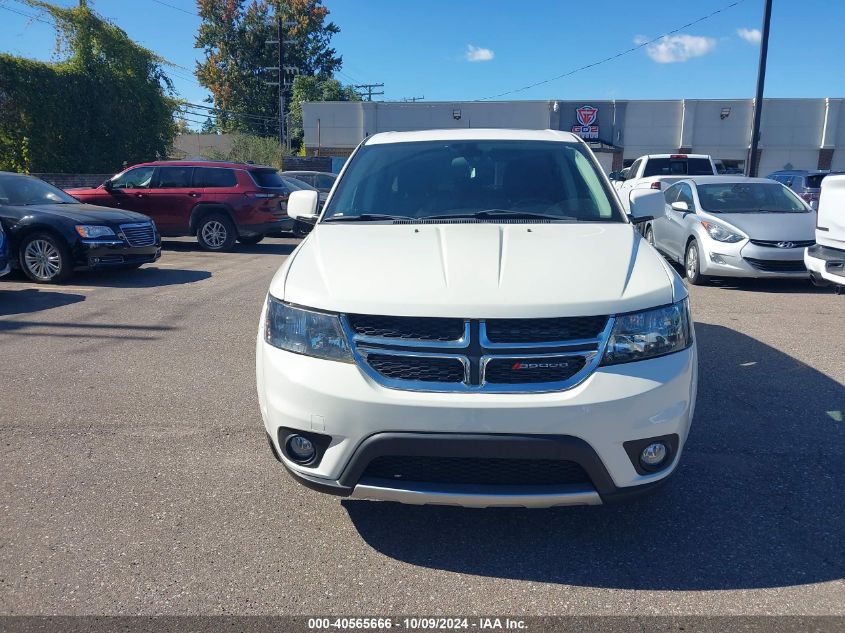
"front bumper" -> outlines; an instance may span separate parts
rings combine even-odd
[[[701,263],[701,274],[708,276],[729,277],[795,279],[805,279],[810,275],[802,265],[804,249],[800,247],[785,249],[757,245],[745,240],[734,244],[718,242],[709,238],[700,237],[699,242],[702,246]],[[771,266],[762,265],[758,262],[784,262],[787,267],[795,266],[800,270],[773,270]]]
[[[266,344],[260,335],[257,345],[257,386],[262,418],[276,456],[299,481],[315,489],[345,496],[387,499],[413,503],[445,503],[469,506],[510,505],[540,506],[599,503],[649,487],[666,478],[676,467],[692,420],[697,386],[697,354],[695,345],[683,351],[651,360],[599,368],[578,386],[563,392],[522,394],[410,392],[385,388],[372,381],[355,364],[326,361],[287,352]],[[426,450],[442,455],[453,454],[483,456],[491,441],[509,457],[550,454],[579,463],[590,476],[590,484],[553,489],[518,489],[412,485],[360,480],[361,473],[369,460],[372,442],[387,447],[392,442],[405,442],[405,450],[422,434],[437,441]],[[668,466],[657,473],[638,473],[624,446],[627,441],[676,435],[676,448]],[[279,443],[279,429],[294,429],[331,437],[316,467],[302,466],[288,459]]]
[[[836,249],[831,247],[817,244],[806,249],[804,255],[804,261],[808,269],[815,277],[837,285],[841,285],[845,286],[845,250]]]
[[[161,255],[160,237],[154,244],[142,247],[133,247],[121,240],[80,240],[73,249],[73,258],[76,267],[95,269],[123,266],[137,264],[150,263],[159,259]]]

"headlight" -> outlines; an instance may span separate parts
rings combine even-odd
[[[353,362],[351,351],[337,315],[296,308],[270,297],[268,301],[265,328],[265,341],[273,346],[296,353],[336,361]]]
[[[744,236],[737,234],[716,223],[707,221],[702,221],[701,223],[711,238],[720,242],[733,243],[743,240]]]
[[[602,364],[609,365],[641,360],[664,355],[685,349],[690,345],[692,340],[689,320],[688,301],[685,299],[672,305],[651,310],[618,316],[608,342]]]
[[[115,232],[110,228],[106,226],[96,225],[76,225],[75,228],[77,233],[84,238],[96,238],[106,236],[115,236]]]

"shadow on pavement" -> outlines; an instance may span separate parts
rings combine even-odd
[[[158,268],[155,263],[133,270],[110,270],[83,272],[76,273],[66,285],[71,287],[75,284],[92,287],[131,288],[152,288],[164,286],[186,284],[202,281],[211,277],[213,273],[203,270],[178,269],[170,268]]]
[[[362,538],[380,553],[414,565],[476,575],[605,588],[664,590],[703,590],[778,587],[836,580],[845,577],[845,549],[842,545],[842,527],[845,522],[845,423],[839,421],[845,406],[845,386],[785,354],[754,339],[720,326],[697,324],[701,376],[696,415],[680,466],[670,482],[653,495],[628,504],[590,508],[472,510],[431,506],[423,507],[349,500],[342,502]]]
[[[7,315],[37,312],[80,302],[86,299],[85,295],[36,289],[6,290],[0,289],[0,316]]]
[[[726,290],[736,290],[748,292],[779,293],[824,294],[834,294],[833,286],[825,287],[814,286],[808,279],[802,280],[774,279],[715,278],[709,285]]]
[[[231,251],[222,255],[244,254],[279,255],[285,256],[290,255],[300,242],[284,242],[271,238],[254,245],[248,245],[237,243]],[[195,241],[164,241],[162,244],[163,251],[184,252],[196,252],[211,256],[221,255],[218,253],[214,253],[203,250]]]

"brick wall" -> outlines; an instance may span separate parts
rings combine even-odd
[[[37,177],[61,189],[77,187],[97,187],[114,174],[72,174],[50,173],[37,173],[32,175]]]

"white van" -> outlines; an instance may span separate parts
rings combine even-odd
[[[359,498],[481,507],[598,504],[651,490],[676,469],[693,416],[697,385],[697,353],[685,284],[664,259],[643,239],[624,211],[589,147],[574,134],[556,131],[462,129],[378,134],[365,139],[348,161],[319,216],[316,191],[293,192],[288,202],[288,215],[317,225],[274,276],[260,321],[255,362],[260,409],[273,454],[300,483],[323,492]],[[645,211],[664,208],[663,193],[645,191],[631,204],[640,222],[650,219]]]
[[[842,292],[845,287],[845,174],[840,175],[830,175],[822,179],[815,236],[816,244],[807,248],[804,257],[806,266],[814,283],[821,285],[835,284],[837,292]]]

